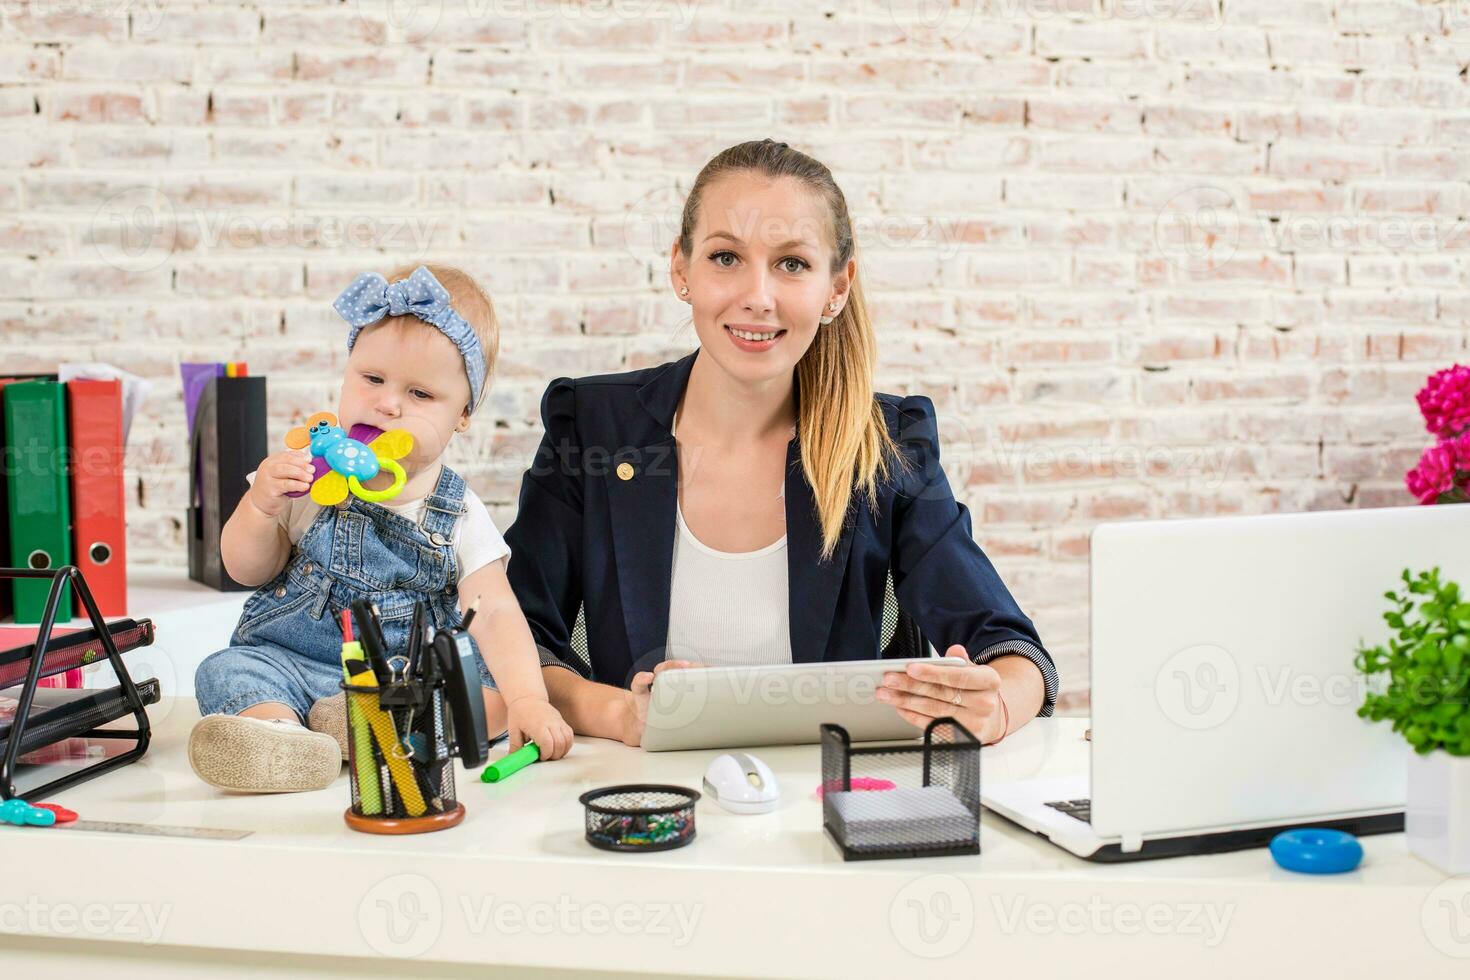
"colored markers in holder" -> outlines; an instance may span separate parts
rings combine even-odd
[[[375,610],[366,602],[355,602],[342,616],[344,641],[342,653],[349,733],[349,769],[352,804],[343,817],[354,830],[384,834],[408,834],[444,829],[460,823],[466,811],[455,795],[454,760],[458,756],[469,766],[481,763],[488,748],[479,684],[469,691],[466,670],[478,682],[472,649],[463,633],[441,631],[427,642],[423,608],[416,609],[408,650],[400,657],[390,657]]]

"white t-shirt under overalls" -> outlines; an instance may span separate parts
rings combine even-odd
[[[464,499],[466,512],[456,524],[452,539],[460,581],[493,561],[507,562],[511,551],[480,498],[466,488]],[[307,495],[289,499],[288,507],[278,515],[277,521],[286,532],[290,543],[296,545],[321,511],[322,507]],[[397,498],[377,504],[415,524],[421,524],[426,509],[428,493],[404,502]],[[252,471],[246,478],[252,485],[256,474]]]

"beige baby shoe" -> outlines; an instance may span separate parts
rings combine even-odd
[[[340,774],[341,758],[336,740],[327,735],[309,730],[294,721],[260,719],[233,715],[213,714],[200,719],[191,730],[188,746],[189,759],[194,772],[207,783],[221,789],[245,792],[293,792],[323,789],[331,785]]]
[[[310,730],[332,736],[340,746],[341,760],[349,759],[348,750],[346,712],[346,692],[340,692],[334,695],[317,700],[312,706],[308,715],[307,725]]]

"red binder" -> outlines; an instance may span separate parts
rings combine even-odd
[[[67,382],[74,559],[89,585],[102,616],[125,616],[127,612],[126,543],[121,380],[72,380]]]

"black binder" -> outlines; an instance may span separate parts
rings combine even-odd
[[[81,573],[74,565],[47,570],[0,568],[0,580],[16,578],[50,579],[49,593],[34,643],[30,649],[13,721],[0,730],[0,799],[16,798],[43,799],[71,785],[135,761],[146,752],[152,730],[144,706],[160,699],[155,678],[135,685],[121,657],[117,636],[127,633],[151,643],[152,623],[126,621],[117,632],[105,622]],[[131,748],[21,792],[16,784],[20,756],[71,737],[104,738],[133,743]],[[39,678],[75,666],[81,640],[94,638],[120,682],[115,688],[92,691],[39,689]],[[68,589],[74,589],[91,623],[90,633],[51,637],[61,599]],[[131,730],[101,727],[132,714],[137,727]]]
[[[222,565],[219,548],[221,531],[249,487],[245,476],[256,469],[266,456],[266,377],[218,377],[206,383],[197,405],[190,458],[190,508],[188,514],[188,561],[190,578],[221,591],[243,591],[251,588],[235,582]]]

